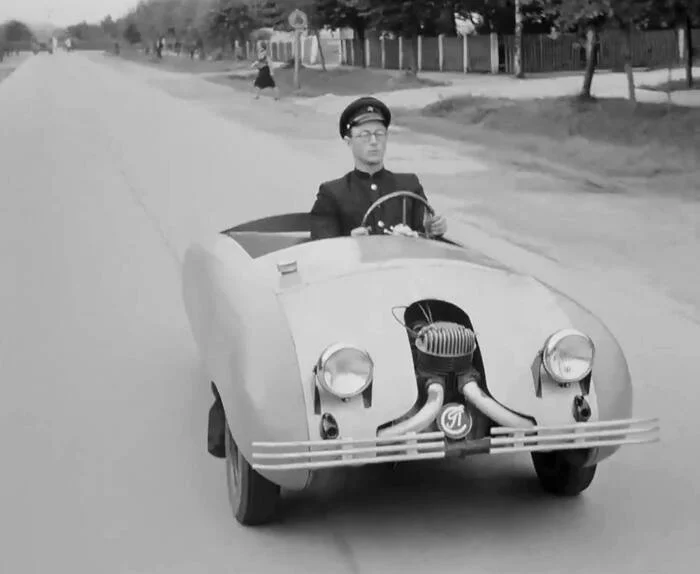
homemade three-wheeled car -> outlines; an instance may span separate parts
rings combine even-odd
[[[229,497],[236,519],[245,525],[260,524],[273,519],[281,488],[306,489],[315,471],[329,468],[478,455],[529,452],[543,489],[557,495],[577,495],[590,485],[598,465],[622,445],[658,441],[658,420],[632,418],[632,386],[626,360],[618,342],[598,318],[572,299],[531,277],[516,273],[466,246],[444,238],[432,239],[398,227],[368,236],[310,240],[310,214],[294,212],[240,224],[188,249],[183,266],[183,293],[187,315],[215,397],[209,420],[209,453],[226,460]],[[369,210],[391,199],[425,200],[406,191],[382,197]]]

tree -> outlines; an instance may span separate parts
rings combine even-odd
[[[380,4],[372,3],[368,0],[364,8],[364,12],[372,23],[379,31],[393,33],[409,40],[412,46],[407,73],[411,75],[417,75],[418,37],[424,33],[425,28],[438,19],[445,2],[438,0],[385,0]]]
[[[684,30],[684,51],[683,58],[686,70],[686,84],[689,89],[693,88],[694,83],[693,74],[694,48],[692,34],[693,27],[700,25],[700,3],[696,0],[649,0],[648,18],[652,18],[665,24]]]
[[[516,0],[457,0],[455,4],[455,12],[461,17],[472,20],[477,27],[477,32],[484,33],[515,34],[516,21],[514,17]],[[552,23],[552,19],[543,8],[544,0],[519,0],[520,11],[522,15],[522,25],[523,33],[549,33]],[[479,15],[479,21],[474,21],[472,15]]]
[[[104,34],[112,38],[117,37],[118,31],[116,22],[112,19],[111,15],[109,15],[103,19],[100,24],[101,29],[103,30]]]
[[[515,46],[514,53],[514,74],[516,78],[524,78],[524,73],[522,61],[523,43],[523,14],[521,8],[523,0],[515,0],[514,13],[515,28],[514,41]]]
[[[586,31],[586,70],[581,97],[591,98],[591,87],[596,64],[597,48],[599,44],[599,32],[606,27],[616,28],[624,32],[625,42],[624,56],[626,73],[628,79],[629,97],[631,101],[636,101],[631,56],[631,40],[633,31],[645,23],[658,0],[544,0],[545,7],[555,18],[557,24],[560,29],[568,29],[573,28],[580,32]]]
[[[610,0],[544,0],[545,9],[553,18],[557,27],[561,30],[576,30],[581,37],[585,33],[586,51],[586,67],[582,89],[580,95],[581,99],[591,99],[592,80],[595,72],[600,30],[612,15]]]
[[[307,13],[309,18],[309,29],[312,31],[316,38],[320,58],[323,72],[327,71],[325,57],[320,35],[320,31],[326,26],[323,17],[323,13],[318,11],[318,3],[313,1]]]
[[[35,40],[35,35],[25,23],[17,20],[11,20],[3,24],[3,35],[6,41],[14,43],[17,42],[27,42]]]
[[[142,38],[141,34],[135,22],[133,21],[129,21],[126,26],[122,35],[126,40],[129,44],[133,45],[141,42]]]
[[[629,99],[634,102],[636,102],[635,90],[632,65],[632,36],[633,32],[644,20],[648,12],[650,3],[649,0],[611,0],[612,20],[624,34],[625,41],[624,56],[625,63],[624,66],[628,81]]]
[[[227,42],[232,48],[237,40],[242,43],[245,43],[250,35],[256,28],[260,27],[260,23],[250,6],[244,2],[237,2],[229,0],[220,0],[217,8],[213,9],[209,27],[210,37],[218,38]]]
[[[359,54],[358,54],[362,67],[366,66],[365,52],[364,48],[366,33],[370,25],[367,9],[368,3],[364,0],[315,0],[315,11],[317,15],[319,23],[330,28],[336,29],[343,28],[349,28],[353,30],[355,38],[358,42]]]

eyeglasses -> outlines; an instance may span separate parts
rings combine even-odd
[[[383,130],[379,130],[372,132],[365,130],[358,133],[352,135],[352,137],[357,139],[363,142],[369,142],[373,134],[377,141],[383,141],[387,136],[387,131]]]

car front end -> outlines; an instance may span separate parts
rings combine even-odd
[[[561,453],[581,467],[594,465],[624,445],[659,441],[659,420],[632,418],[632,389],[624,357],[611,336],[595,322],[580,323],[594,332],[579,328],[576,313],[569,313],[551,293],[531,280],[500,274],[493,270],[454,264],[423,262],[413,268],[378,266],[361,274],[348,275],[313,284],[300,283],[281,294],[295,341],[307,408],[309,441],[254,441],[251,464],[259,472],[309,470],[467,456],[476,454]]]

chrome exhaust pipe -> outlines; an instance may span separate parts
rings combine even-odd
[[[475,406],[480,412],[503,427],[514,428],[529,428],[536,425],[530,420],[514,413],[507,409],[483,392],[476,381],[471,378],[467,378],[464,382],[460,381],[461,386],[460,391],[468,402]]]
[[[387,437],[400,436],[409,433],[415,433],[420,432],[432,424],[438,415],[444,403],[444,388],[441,382],[429,382],[427,389],[427,399],[425,403],[415,415],[395,425],[383,429],[378,432],[378,437],[383,438]]]

